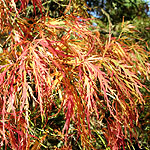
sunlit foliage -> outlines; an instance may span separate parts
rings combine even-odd
[[[126,37],[113,38],[110,33],[105,41],[100,38],[100,33],[90,24],[90,19],[81,17],[81,12],[78,13],[78,7],[68,13],[69,9],[76,5],[75,1],[70,1],[63,16],[56,19],[52,18],[48,15],[44,16],[42,2],[37,0],[31,0],[35,15],[38,8],[42,15],[31,19],[21,14],[26,13],[26,8],[28,5],[28,0],[20,1],[22,6],[18,7],[15,0],[10,1],[2,0],[0,4],[1,11],[0,26],[1,32],[0,75],[0,144],[2,148],[21,149],[37,149],[46,148],[49,146],[44,144],[49,134],[54,138],[63,142],[58,145],[53,146],[53,148],[67,148],[72,149],[72,139],[82,149],[97,149],[95,142],[99,137],[104,148],[109,147],[114,150],[131,146],[133,137],[136,141],[138,137],[136,130],[139,116],[137,105],[140,107],[145,103],[144,98],[140,90],[141,88],[147,90],[145,85],[142,84],[140,79],[149,80],[150,66],[148,62],[148,57],[149,53],[141,46],[132,42]],[[65,121],[57,125],[49,121],[59,117]],[[131,31],[133,26],[121,26]]]

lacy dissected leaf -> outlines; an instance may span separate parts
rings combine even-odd
[[[0,55],[0,136],[2,140],[1,146],[5,143],[6,147],[22,149],[35,149],[42,146],[48,136],[47,132],[58,130],[60,134],[56,137],[64,142],[63,147],[70,147],[71,140],[76,136],[76,143],[79,139],[82,148],[90,149],[94,149],[94,145],[95,131],[100,138],[101,136],[96,128],[100,128],[107,141],[107,145],[113,149],[125,148],[125,141],[133,138],[137,139],[137,134],[135,128],[138,124],[138,120],[139,116],[137,106],[145,103],[144,99],[140,90],[142,88],[146,88],[141,82],[141,77],[149,79],[149,74],[150,66],[148,62],[148,58],[149,52],[144,51],[143,47],[136,44],[128,45],[123,38],[118,39],[113,38],[105,42],[100,39],[95,33],[90,30],[90,22],[86,19],[72,15],[67,15],[58,19],[48,17],[39,19],[22,18],[13,16],[6,15],[6,20],[11,18],[12,22],[6,21],[3,14],[12,12],[8,9],[9,3],[2,2],[0,6],[7,10],[1,13],[2,17],[6,23],[1,25],[4,31],[4,26],[10,26],[6,29],[8,33],[6,43],[3,43],[3,51]],[[65,123],[61,129],[52,123],[47,128],[48,120],[53,119],[61,112],[64,116]],[[38,141],[34,136],[40,127],[44,135],[39,134]],[[41,9],[41,1],[33,1],[34,9],[36,4]],[[28,1],[22,1],[21,9],[27,6]],[[12,2],[14,11],[16,5]],[[33,20],[33,24],[28,23]],[[101,137],[103,144],[105,143]]]

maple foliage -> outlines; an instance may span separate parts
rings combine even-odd
[[[107,147],[115,150],[125,146],[132,143],[126,140],[138,137],[135,126],[138,126],[138,121],[139,115],[137,105],[142,106],[145,102],[144,97],[139,89],[146,88],[141,82],[139,75],[149,80],[150,66],[148,59],[149,52],[145,51],[145,48],[135,43],[129,43],[129,39],[123,37],[117,38],[110,37],[105,41],[100,38],[99,34],[90,23],[89,18],[84,18],[77,14],[77,12],[65,15],[59,18],[52,18],[48,16],[43,16],[39,18],[32,19],[24,17],[20,17],[25,10],[28,4],[28,0],[21,1],[21,7],[17,9],[15,0],[10,1],[2,0],[0,4],[1,12],[0,26],[1,30],[1,36],[6,36],[5,40],[2,44],[2,53],[0,53],[0,131],[1,147],[9,147],[12,149],[40,149],[44,141],[48,135],[49,130],[46,126],[48,118],[53,118],[63,111],[65,123],[62,130],[57,129],[55,132],[64,142],[63,147],[67,147],[71,149],[70,138],[72,131],[71,124],[77,135],[77,139],[80,139],[82,148],[91,149],[95,149],[93,143],[95,133],[100,136],[101,132],[105,137],[107,141]],[[40,139],[35,135],[32,128],[33,122],[36,122],[36,118],[40,118],[45,127],[41,127],[45,132]],[[41,1],[33,0],[33,6],[38,8],[42,11],[42,5]],[[54,105],[57,112],[52,114]],[[129,25],[128,30],[133,29]],[[97,124],[98,129],[93,127]],[[32,20],[32,24],[28,23]],[[70,1],[69,5],[73,4]],[[31,116],[35,113],[34,117]]]

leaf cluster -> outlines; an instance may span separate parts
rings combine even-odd
[[[147,87],[141,81],[149,80],[150,66],[148,59],[149,53],[141,46],[136,43],[129,42],[128,38],[120,37],[117,39],[110,36],[104,40],[100,38],[99,32],[91,24],[88,18],[80,17],[82,13],[73,12],[56,19],[49,16],[38,17],[33,18],[23,17],[24,9],[22,9],[27,7],[28,1],[23,1],[18,11],[16,1],[3,1],[0,3],[1,13],[1,35],[7,37],[1,43],[2,46],[0,56],[0,138],[1,142],[0,145],[2,148],[19,149],[36,149],[57,148],[63,148],[74,149],[72,147],[90,149],[107,148],[116,149],[130,147],[132,144],[130,139],[138,139],[136,128],[139,124],[138,120],[139,116],[137,105],[140,107],[145,103],[145,98],[140,90]],[[42,5],[41,1],[33,0],[33,8],[38,7],[42,12]],[[94,144],[98,139],[99,145]],[[48,141],[53,140],[53,144]]]

